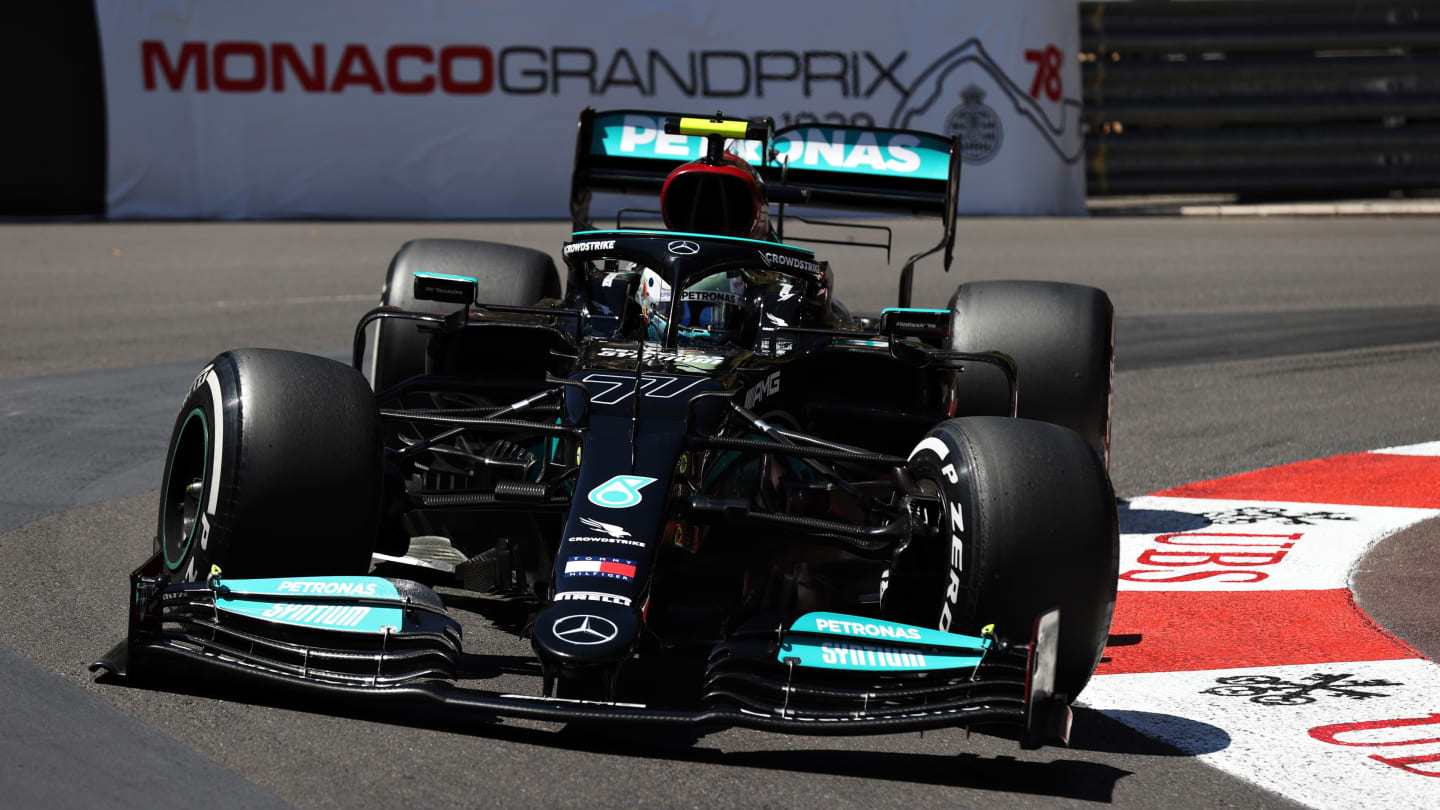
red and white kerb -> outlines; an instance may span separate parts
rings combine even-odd
[[[1111,644],[1081,702],[1226,771],[1314,807],[1440,807],[1440,667],[1373,623],[1356,605],[1349,586],[1351,569],[1377,540],[1440,513],[1440,441],[1307,461],[1178,487],[1133,500],[1122,506],[1121,568]]]

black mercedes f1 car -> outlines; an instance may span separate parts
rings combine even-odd
[[[162,672],[174,661],[334,695],[434,703],[487,716],[847,734],[1009,723],[1028,747],[1068,739],[1070,704],[1090,678],[1106,641],[1116,591],[1117,520],[1107,468],[1114,313],[1104,292],[1071,284],[1005,281],[963,283],[945,308],[915,308],[909,299],[915,264],[934,254],[953,261],[959,140],[911,131],[807,124],[776,131],[771,122],[586,109],[579,122],[563,289],[552,257],[526,248],[460,240],[412,240],[393,257],[380,306],[360,318],[352,367],[303,353],[253,349],[224,352],[196,376],[176,421],[162,482],[154,555],[133,574],[128,638],[95,666],[119,678]],[[942,239],[903,264],[896,308],[853,314],[835,297],[831,265],[784,234],[787,204],[938,216]],[[485,688],[482,650],[462,651],[457,611],[476,595],[520,607],[538,678],[526,695]],[[588,214],[592,192],[660,193],[659,211],[622,211],[614,229],[596,228]],[[664,228],[621,228],[625,215],[662,220]],[[671,689],[643,686],[661,668]]]

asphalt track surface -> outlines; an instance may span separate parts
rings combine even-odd
[[[84,667],[124,635],[125,574],[148,553],[163,455],[175,410],[194,372],[217,351],[237,346],[273,346],[344,356],[355,320],[375,299],[388,257],[407,237],[448,236],[518,242],[558,253],[564,224],[299,224],[0,224],[0,694],[0,806],[131,806],[184,797],[213,807],[454,805],[871,806],[931,805],[1045,807],[1107,802],[1125,806],[1290,806],[1286,799],[1198,763],[1093,712],[1078,710],[1072,748],[1022,752],[1010,741],[957,731],[874,738],[814,738],[731,731],[700,737],[650,733],[589,737],[544,724],[484,724],[416,714],[366,711],[227,690],[196,680],[167,693],[93,682]],[[1111,476],[1121,497],[1307,458],[1436,440],[1440,431],[1440,232],[1433,219],[1232,220],[1184,218],[1099,218],[1088,220],[963,220],[954,271],[922,267],[914,302],[941,305],[960,281],[995,278],[1051,279],[1093,284],[1109,290],[1120,317]],[[1383,542],[1361,566],[1361,603],[1379,617],[1390,610],[1402,635],[1434,657],[1440,628],[1414,604],[1434,602],[1423,560],[1436,532],[1425,526]],[[825,250],[837,267],[838,295],[857,310],[874,310],[893,302],[895,274],[872,253]],[[495,629],[503,610],[466,618],[466,648],[522,656],[529,646]],[[897,254],[934,236],[930,223],[898,225]]]

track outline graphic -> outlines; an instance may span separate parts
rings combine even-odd
[[[971,37],[936,60],[920,74],[898,102],[889,122],[890,128],[910,128],[910,120],[929,111],[940,97],[948,75],[965,64],[974,63],[986,71],[1015,107],[1016,113],[1034,126],[1061,160],[1069,166],[1083,160],[1085,149],[1083,134],[1079,132],[1079,112],[1083,103],[1077,98],[1063,97],[1060,103],[1061,115],[1058,122],[1052,121],[1041,105],[1012,80],[988,52],[978,37]],[[1079,147],[1070,154],[1059,142],[1071,125],[1070,111],[1073,107],[1076,116],[1073,122]],[[911,101],[937,69],[933,90],[922,104],[912,105]],[[971,48],[977,53],[961,55]]]

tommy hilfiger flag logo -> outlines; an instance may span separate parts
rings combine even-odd
[[[567,559],[563,572],[565,576],[596,576],[627,580],[634,580],[637,564],[633,561],[615,558],[595,557],[573,557]]]

